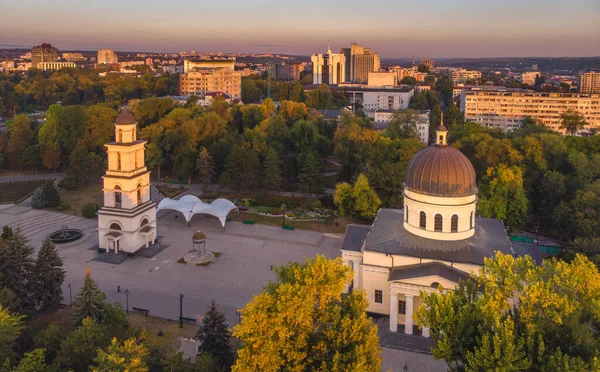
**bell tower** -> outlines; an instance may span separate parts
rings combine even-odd
[[[146,141],[137,139],[137,123],[134,115],[127,108],[120,112],[115,121],[115,141],[106,144],[108,156],[108,168],[104,177],[104,207],[98,211],[99,251],[107,251],[115,253],[123,252],[132,254],[154,242],[156,238],[156,205],[150,198],[150,172],[145,165],[144,154],[144,148]]]

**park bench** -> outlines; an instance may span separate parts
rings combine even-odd
[[[254,220],[244,220],[243,223],[244,224],[252,225],[256,223],[255,222]]]
[[[146,316],[149,314],[150,310],[146,309],[139,308],[135,307],[132,307],[132,311],[136,313],[142,314]]]
[[[282,228],[286,230],[294,230],[294,227],[292,226],[287,225],[283,225]]]
[[[181,317],[180,318],[183,323],[192,324],[196,324],[196,320],[195,318]]]

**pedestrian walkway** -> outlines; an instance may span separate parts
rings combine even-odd
[[[34,180],[41,180],[52,179],[57,180],[63,178],[64,174],[60,173],[54,173],[52,174],[33,174],[29,175],[9,176],[0,176],[0,183],[11,182],[27,181]]]

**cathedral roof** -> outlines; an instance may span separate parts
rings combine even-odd
[[[437,145],[430,146],[420,151],[412,158],[407,167],[406,172],[405,181],[403,185],[405,189],[422,194],[443,197],[456,197],[469,196],[477,194],[476,177],[474,169],[468,158],[458,150],[450,146],[444,146]]]
[[[464,240],[450,241],[445,241],[430,239],[412,234],[405,229],[403,225],[404,214],[402,210],[384,208],[379,211],[364,241],[364,251],[373,251],[382,253],[402,255],[434,260],[453,262],[472,263],[482,265],[485,257],[492,257],[498,251],[508,254],[512,253],[511,247],[505,227],[501,220],[476,217],[475,232],[473,236]]]
[[[136,124],[136,120],[134,115],[131,111],[126,108],[125,108],[118,114],[115,120],[115,125],[127,125]]]

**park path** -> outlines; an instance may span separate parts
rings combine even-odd
[[[0,183],[9,182],[27,181],[34,180],[44,180],[49,179],[59,180],[63,178],[64,174],[62,173],[54,173],[52,174],[32,174],[28,175],[8,176],[0,176]]]

